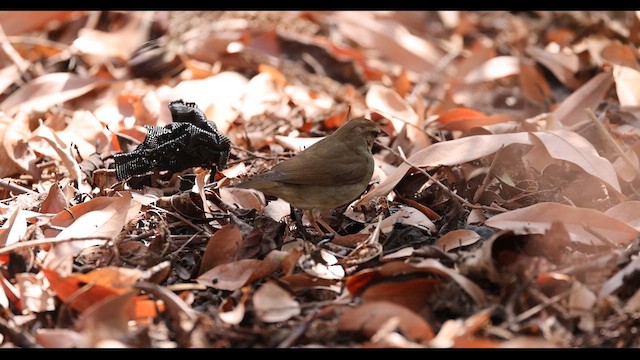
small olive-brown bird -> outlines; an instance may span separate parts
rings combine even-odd
[[[255,189],[269,195],[278,197],[290,203],[293,207],[306,211],[311,223],[319,234],[323,235],[314,218],[323,210],[333,209],[351,202],[365,190],[373,174],[374,168],[374,160],[372,154],[372,146],[381,131],[376,122],[363,118],[355,118],[347,122],[333,133],[314,144],[295,156],[276,165],[268,171],[235,186]],[[333,234],[338,235],[335,231],[319,218],[319,222]]]

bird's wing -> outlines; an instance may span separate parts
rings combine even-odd
[[[328,186],[342,184],[352,184],[360,182],[368,173],[371,165],[369,161],[353,152],[348,150],[337,157],[334,148],[330,155],[326,153],[320,148],[317,149],[321,151],[311,152],[304,152],[294,157],[275,166],[268,172],[258,176],[265,180],[269,180],[284,183],[306,185],[315,185]]]

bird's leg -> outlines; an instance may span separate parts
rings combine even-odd
[[[291,215],[294,220],[296,227],[296,228],[302,237],[304,241],[310,240],[311,236],[306,230],[302,223],[302,213],[298,210],[290,206],[290,209]]]
[[[308,212],[308,215],[311,223],[319,234],[324,235],[324,233],[320,228],[316,222],[315,215],[318,215],[317,223],[318,222],[332,234],[334,238],[339,237],[341,237],[337,232],[330,227],[327,223],[323,221],[320,215],[320,211],[316,209],[315,209]]]

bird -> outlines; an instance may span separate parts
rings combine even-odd
[[[374,161],[371,148],[382,129],[373,121],[362,117],[350,120],[332,133],[296,155],[276,165],[269,170],[240,183],[234,187],[255,189],[269,195],[283,199],[292,206],[305,212],[314,228],[321,235],[325,235],[316,222],[316,218],[335,237],[340,236],[318,216],[321,212],[339,207],[351,202],[364,192],[372,177],[374,169]]]

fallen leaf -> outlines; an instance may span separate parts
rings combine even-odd
[[[201,275],[219,265],[226,264],[238,260],[240,255],[239,252],[242,246],[243,238],[238,226],[234,223],[230,223],[225,225],[213,234],[207,243],[207,245],[203,254],[198,274]]]
[[[73,348],[87,348],[88,346],[86,335],[69,329],[53,328],[41,328],[36,330],[35,337],[40,345],[45,348],[64,348],[68,349]]]
[[[72,73],[52,73],[43,75],[29,82],[7,97],[0,105],[0,110],[5,112],[10,115],[14,115],[19,112],[28,113],[32,111],[44,112],[52,106],[57,105],[76,98],[89,92],[97,87],[106,85],[108,82],[102,79],[96,78],[84,78]]]
[[[435,241],[434,246],[441,247],[443,251],[450,251],[455,249],[461,247],[467,246],[476,243],[482,237],[477,233],[475,231],[463,229],[459,229],[457,230],[450,231]]]
[[[638,70],[626,66],[614,65],[613,75],[615,82],[616,92],[621,106],[640,106],[640,73]]]
[[[638,230],[616,219],[594,209],[578,208],[556,203],[544,202],[496,215],[488,219],[485,224],[489,226],[501,229],[520,230],[526,229],[528,233],[543,233],[550,228],[554,220],[562,223],[568,232],[572,241],[584,243],[590,245],[594,244],[607,245],[602,239],[618,244],[623,245],[633,240],[638,234]]]
[[[59,186],[59,184],[56,180],[50,187],[46,197],[42,203],[40,207],[40,213],[47,213],[56,214],[61,212],[67,207],[68,203],[64,193],[62,191]]]
[[[236,290],[245,285],[252,275],[261,265],[262,261],[257,259],[245,259],[229,263],[219,265],[199,276],[196,280],[198,283],[215,288],[223,290]]]
[[[400,305],[418,313],[425,306],[428,299],[432,296],[436,294],[437,285],[443,283],[442,279],[432,278],[418,278],[416,279],[410,279],[402,281],[384,281],[380,283],[372,285],[365,289],[361,296],[363,303],[378,301],[385,301]]]
[[[464,83],[469,84],[491,81],[504,77],[518,74],[520,71],[520,58],[513,56],[498,56],[488,60],[478,67],[474,69],[464,76],[463,81]]]
[[[596,109],[597,105],[603,100],[604,96],[609,90],[614,81],[614,76],[609,72],[604,72],[595,76],[565,99],[552,113],[554,121],[546,128],[555,129],[565,127],[570,127],[584,121],[588,121],[585,109],[587,108]]]
[[[574,75],[579,69],[579,59],[577,55],[564,53],[562,52],[554,53],[538,48],[532,46],[526,47],[526,53],[538,62],[551,71],[556,78],[563,84],[571,89],[577,88],[578,83],[574,76]]]
[[[423,39],[410,33],[404,26],[389,20],[375,18],[375,14],[370,14],[359,12],[341,11],[334,14],[338,31],[363,47],[376,49],[382,52],[388,59],[401,65],[405,68],[417,72],[426,72],[431,71],[433,67],[444,55],[442,51]]]
[[[633,227],[640,232],[640,201],[625,201],[614,206],[606,210],[604,214],[611,217],[623,222]]]
[[[395,317],[399,318],[398,327],[398,331],[410,340],[420,342],[428,341],[434,337],[434,333],[431,327],[424,319],[414,312],[402,306],[383,301],[367,302],[354,308],[348,309],[343,313],[338,322],[337,327],[339,331],[348,332],[361,333],[368,338],[372,337],[386,321]]]
[[[16,35],[28,32],[42,29],[53,23],[57,22],[62,23],[66,20],[81,16],[85,11],[32,11],[18,11],[4,12],[0,13],[0,23],[6,35]]]
[[[269,323],[285,321],[300,314],[301,310],[300,305],[291,295],[291,294],[279,286],[272,282],[268,282],[263,285],[254,293],[252,302],[258,319]]]

